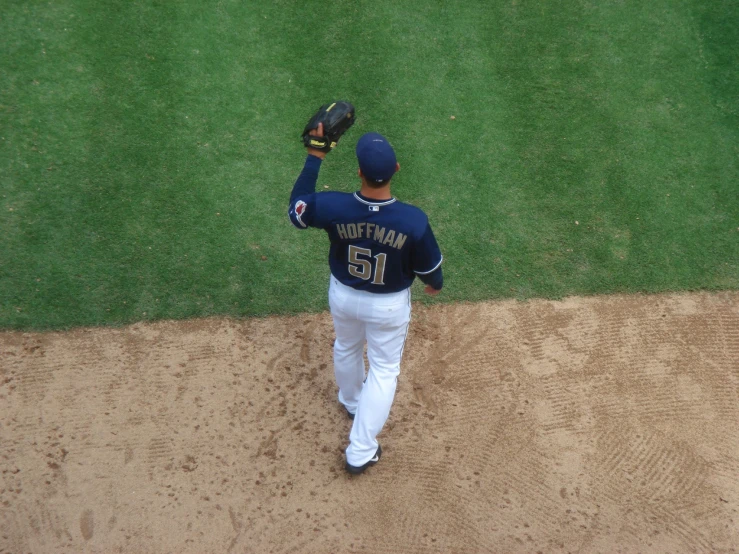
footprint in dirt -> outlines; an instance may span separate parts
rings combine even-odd
[[[86,541],[90,540],[93,536],[94,532],[94,516],[93,511],[88,509],[84,511],[80,519],[80,529],[83,537]]]

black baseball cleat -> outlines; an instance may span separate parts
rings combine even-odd
[[[354,466],[346,462],[345,468],[350,474],[354,475],[358,475],[364,472],[368,468],[376,464],[380,459],[382,451],[380,446],[378,442],[378,447],[375,454],[368,462],[361,466]]]

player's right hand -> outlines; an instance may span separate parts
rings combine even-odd
[[[326,156],[326,152],[312,148],[308,147],[307,150],[309,155],[312,155],[321,159],[322,161]],[[311,136],[324,137],[323,123],[321,121],[316,129],[310,130],[309,135]]]
[[[434,288],[430,285],[426,285],[424,292],[427,294],[434,296],[440,293],[442,291]]]

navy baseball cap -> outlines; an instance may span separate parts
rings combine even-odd
[[[395,153],[392,147],[386,139],[381,135],[377,133],[366,133],[359,140],[356,147],[356,153],[362,174],[369,180],[376,182],[386,181],[394,175],[397,163]]]

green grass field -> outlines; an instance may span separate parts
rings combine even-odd
[[[4,3],[0,27],[0,327],[41,329],[223,314],[244,316],[326,309],[327,239],[321,231],[297,232],[286,218],[287,198],[305,156],[298,136],[311,112],[329,99],[344,98],[356,104],[358,121],[324,165],[319,186],[347,192],[358,188],[353,144],[370,129],[385,134],[395,146],[402,168],[394,182],[395,195],[427,211],[445,256],[446,290],[435,302],[619,292],[738,288],[739,280],[739,4],[729,0],[656,0],[652,2],[510,0],[451,2],[237,2],[76,1]]]

